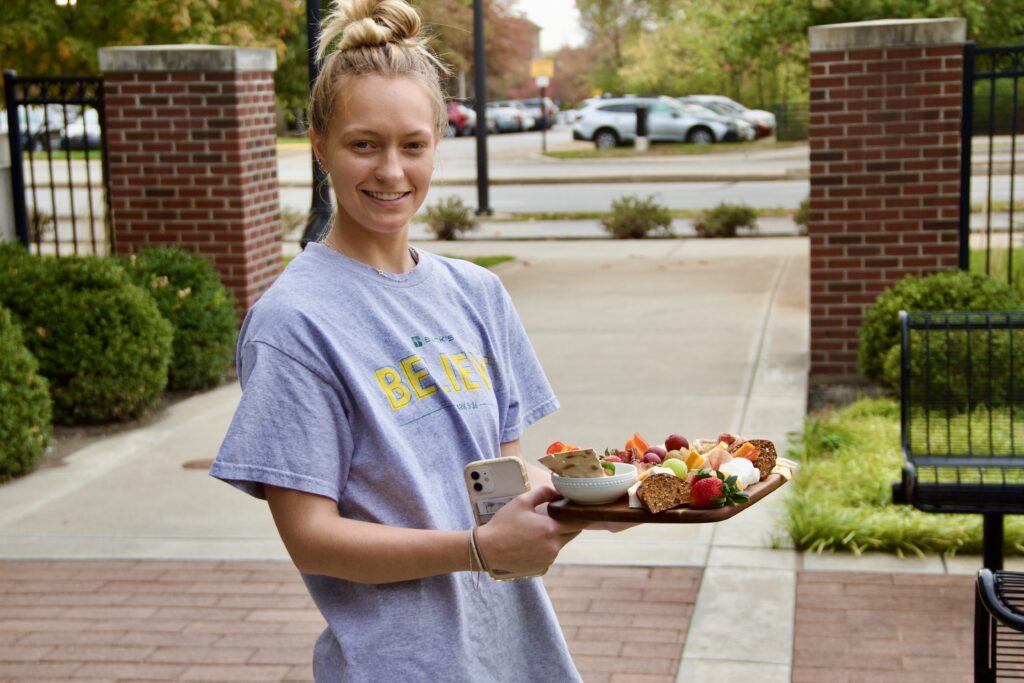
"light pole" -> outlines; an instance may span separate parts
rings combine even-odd
[[[309,242],[319,240],[328,228],[331,214],[331,206],[329,202],[330,188],[327,175],[316,162],[315,154],[311,152],[311,159],[313,176],[311,208],[300,244],[303,249]],[[310,91],[319,73],[319,64],[316,59],[316,47],[320,32],[320,18],[321,10],[319,0],[306,0],[307,57]]]
[[[477,117],[476,133],[477,151],[477,176],[478,204],[477,215],[488,216],[493,213],[489,203],[489,193],[487,151],[486,86],[486,66],[484,44],[484,13],[482,0],[473,0],[474,24],[474,76],[475,106]]]

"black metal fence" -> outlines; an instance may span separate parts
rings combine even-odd
[[[102,79],[71,77],[20,77],[12,70],[3,73],[10,152],[15,229],[20,241],[38,254],[105,254],[113,251]]]
[[[784,102],[772,105],[772,110],[776,117],[776,140],[781,141],[808,140],[808,117],[809,107],[807,102]]]
[[[1024,250],[1020,246],[1019,227],[1022,206],[1018,206],[1021,189],[1016,180],[1016,160],[1024,126],[1024,46],[982,48],[969,41],[964,48],[963,108],[961,140],[960,268],[988,274],[1010,283],[1024,281]]]

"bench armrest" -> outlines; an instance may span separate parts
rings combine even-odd
[[[984,568],[979,571],[977,579],[977,589],[981,601],[990,615],[999,622],[1020,632],[1024,632],[1024,616],[1009,610],[999,597],[996,590],[996,578],[991,570]],[[1024,575],[1014,573],[1014,575],[1024,580]]]

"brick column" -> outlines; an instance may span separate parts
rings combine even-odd
[[[196,45],[103,48],[98,52],[104,80],[112,216],[117,252],[131,253],[148,244],[174,245],[209,256],[244,312],[280,273],[281,265],[273,73],[277,65],[273,50]]]
[[[858,334],[864,311],[882,291],[907,274],[923,274],[957,267],[958,249],[962,60],[966,21],[962,19],[878,21],[810,27],[810,210],[809,217],[811,292],[810,332],[811,382],[853,378],[856,374]]]

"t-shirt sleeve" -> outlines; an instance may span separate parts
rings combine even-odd
[[[504,311],[507,356],[504,360],[502,370],[507,382],[507,394],[501,426],[501,443],[520,439],[526,427],[558,409],[559,404],[527,335],[520,318],[508,293],[501,287]]]
[[[350,428],[339,389],[297,360],[272,346],[259,342],[248,342],[239,352],[239,374],[243,389],[242,398],[209,473],[255,497],[265,499],[264,484],[297,490],[339,500],[347,475],[353,447]]]

